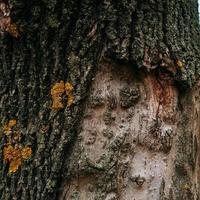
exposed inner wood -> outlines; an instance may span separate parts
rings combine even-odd
[[[158,199],[175,199],[177,190],[176,192],[175,184],[180,184],[182,190],[190,190],[195,193],[196,187],[198,188],[196,181],[181,184],[176,182],[176,164],[179,157],[185,151],[179,152],[180,140],[183,136],[178,124],[182,114],[178,109],[179,99],[177,90],[172,81],[168,79],[162,79],[162,83],[156,77],[155,73],[145,74],[133,70],[132,66],[115,64],[111,61],[102,62],[98,72],[92,83],[91,93],[87,102],[84,118],[81,125],[81,132],[73,153],[69,163],[69,173],[69,180],[64,187],[64,193],[60,199],[73,199],[74,194],[81,199],[117,199],[122,200],[133,199],[137,200]],[[193,137],[198,133],[199,128],[191,126],[191,130],[194,130]],[[185,176],[188,182],[195,173]],[[186,159],[183,165],[189,169]],[[186,196],[185,198],[197,199],[197,197]],[[186,124],[191,122],[180,122]],[[72,177],[70,174],[76,175]],[[179,197],[183,194],[178,194]]]

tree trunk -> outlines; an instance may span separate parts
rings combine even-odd
[[[71,199],[126,200],[132,199],[139,200],[155,199],[164,200],[196,200],[200,198],[199,146],[200,92],[198,79],[200,74],[200,35],[197,5],[197,0],[166,0],[160,1],[120,0],[114,1],[106,0],[102,1],[88,0],[44,0],[38,1],[12,0],[8,1],[0,0],[0,27],[2,34],[0,41],[0,122],[1,126],[0,161],[0,199],[35,200]]]

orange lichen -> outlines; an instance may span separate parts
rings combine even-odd
[[[14,119],[12,120],[10,120],[8,124],[8,126],[13,127],[16,125],[17,121]]]
[[[6,147],[4,147],[3,152],[4,158],[4,162],[10,163],[9,164],[9,173],[16,172],[21,165],[21,149],[19,148],[14,148],[14,147],[10,145]]]
[[[3,130],[6,136],[6,143],[4,144],[3,151],[3,160],[8,166],[8,173],[14,173],[19,169],[22,164],[24,160],[26,160],[30,158],[32,154],[32,149],[29,147],[22,147],[20,143],[19,143],[21,140],[21,133],[19,130],[15,130],[14,127],[16,126],[17,122],[15,119],[11,119],[13,120],[10,120],[4,125]]]
[[[74,89],[72,84],[68,82],[65,84],[65,89],[67,97],[67,107],[69,107],[73,104],[74,100],[74,97],[72,93],[73,89]]]
[[[14,119],[11,120],[10,119],[8,123],[4,125],[3,130],[5,134],[9,134],[13,128],[15,126],[16,126],[17,121]]]
[[[74,97],[72,93],[74,88],[73,87],[71,83],[67,82],[64,85],[64,82],[62,81],[55,83],[51,90],[51,94],[53,103],[52,105],[52,109],[59,110],[65,107],[64,103],[63,102],[63,98],[66,94],[67,102],[67,107],[69,107],[73,104],[74,100]]]
[[[15,158],[17,159],[13,159],[10,163],[9,168],[9,173],[15,173],[19,168],[22,164],[22,162],[21,158]]]
[[[11,146],[13,145],[8,145],[3,148],[3,158],[4,162],[9,164],[9,173],[15,173],[19,168],[22,164],[22,161],[30,158],[32,154],[32,149],[29,147],[22,148],[16,147]]]
[[[65,85],[63,81],[61,81],[59,82],[54,84],[51,90],[51,94],[53,102],[52,107],[52,109],[54,109],[58,110],[64,108],[63,102],[62,101],[62,97],[65,91]]]
[[[65,85],[65,90],[67,94],[71,93],[73,90],[74,89],[72,84],[68,82],[66,82]]]
[[[23,148],[21,154],[22,154],[22,158],[26,160],[27,159],[31,157],[32,153],[32,149],[29,147],[25,147],[27,148]]]
[[[9,145],[3,148],[3,154],[4,162],[10,162],[13,158],[13,154],[14,148],[10,145]]]
[[[67,103],[67,107],[69,107],[73,104],[74,100],[74,96],[71,94],[68,95]]]

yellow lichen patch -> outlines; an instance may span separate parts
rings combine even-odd
[[[27,159],[31,157],[32,153],[32,149],[29,147],[24,148],[22,149],[22,153],[20,154],[22,154],[22,158],[26,160]]]
[[[65,90],[65,85],[63,81],[61,81],[59,82],[54,84],[51,90],[51,94],[53,102],[52,107],[52,109],[54,109],[58,110],[64,108],[64,106],[62,102],[62,95],[64,94]]]
[[[74,97],[72,93],[73,89],[74,89],[72,84],[68,82],[66,83],[65,84],[65,89],[67,97],[67,107],[69,107],[73,104],[74,100]]]
[[[3,156],[4,162],[10,162],[13,158],[13,154],[14,148],[10,145],[9,145],[3,148]]]
[[[54,85],[51,90],[51,94],[53,102],[52,107],[52,109],[58,110],[64,108],[65,106],[63,102],[62,96],[63,97],[65,96],[67,99],[67,107],[69,107],[73,104],[74,100],[74,97],[72,93],[74,88],[73,89],[73,85],[71,83],[67,82],[64,84],[64,82],[62,81],[59,82],[54,84]]]
[[[9,164],[9,173],[15,173],[19,168],[22,164],[23,160],[26,160],[30,158],[32,154],[32,149],[29,147],[22,148],[16,147],[11,146],[13,145],[8,145],[3,148],[3,158],[4,162]]]
[[[4,124],[3,130],[5,134],[9,134],[14,126],[16,126],[17,121],[14,119],[10,120],[5,126]]]
[[[74,96],[70,93],[68,96],[67,101],[67,107],[69,107],[73,104],[74,100]]]
[[[12,149],[10,153],[11,153],[12,157],[11,156],[9,163],[10,161],[9,166],[9,173],[13,173],[17,171],[21,165],[22,164],[21,157],[21,149],[19,148],[13,148],[12,146]]]
[[[21,158],[15,158],[17,159],[13,159],[10,163],[9,168],[9,173],[15,173],[19,168],[22,164],[22,162]]]
[[[19,148],[14,148],[14,147],[10,145],[6,147],[4,147],[3,152],[4,158],[4,162],[10,163],[9,164],[9,173],[13,173],[16,172],[21,165],[22,161],[21,163],[21,149]]]
[[[8,173],[14,173],[19,169],[23,162],[24,161],[28,159],[32,156],[32,149],[29,147],[22,147],[20,143],[21,139],[21,133],[19,130],[13,129],[16,126],[17,122],[15,119],[12,119],[7,122],[3,128],[3,130],[5,134],[6,143],[4,144],[3,151],[3,160],[8,166]]]
[[[10,120],[8,124],[8,126],[12,128],[13,127],[16,125],[17,121],[14,119],[12,120]]]
[[[184,64],[181,60],[177,60],[176,63],[177,66],[181,69],[183,69],[184,65]]]
[[[10,33],[10,35],[11,35],[16,38],[20,37],[19,36],[19,33],[17,27],[15,23],[10,23],[12,24],[8,24],[10,25],[8,26],[6,31]]]
[[[73,89],[74,89],[72,84],[68,82],[66,83],[65,84],[65,90],[67,95],[73,91]]]

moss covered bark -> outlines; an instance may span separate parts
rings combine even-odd
[[[8,2],[12,6],[11,13],[11,18],[18,28],[19,34],[17,38],[7,32],[3,32],[0,41],[0,117],[1,125],[0,188],[0,199],[56,199],[62,176],[63,165],[76,137],[83,110],[83,104],[94,73],[95,73],[101,58],[106,57],[122,62],[131,63],[135,69],[139,68],[144,71],[151,71],[158,70],[168,74],[181,90],[191,88],[196,82],[200,74],[199,58],[200,52],[197,0],[169,0],[157,1],[121,0],[115,1],[107,0],[103,1],[85,0],[43,0],[39,1],[11,0]],[[72,84],[73,88],[73,104],[67,107],[65,103],[61,109],[52,109],[52,101],[51,90],[54,85],[61,81]],[[22,162],[18,170],[14,173],[9,173],[9,163],[4,160],[4,147],[10,145],[19,148],[28,147],[32,149],[32,154],[30,158]],[[17,123],[7,136],[3,128],[9,121],[15,119]],[[58,94],[61,101],[66,102],[70,94]],[[13,139],[16,133],[20,134],[20,140]]]

